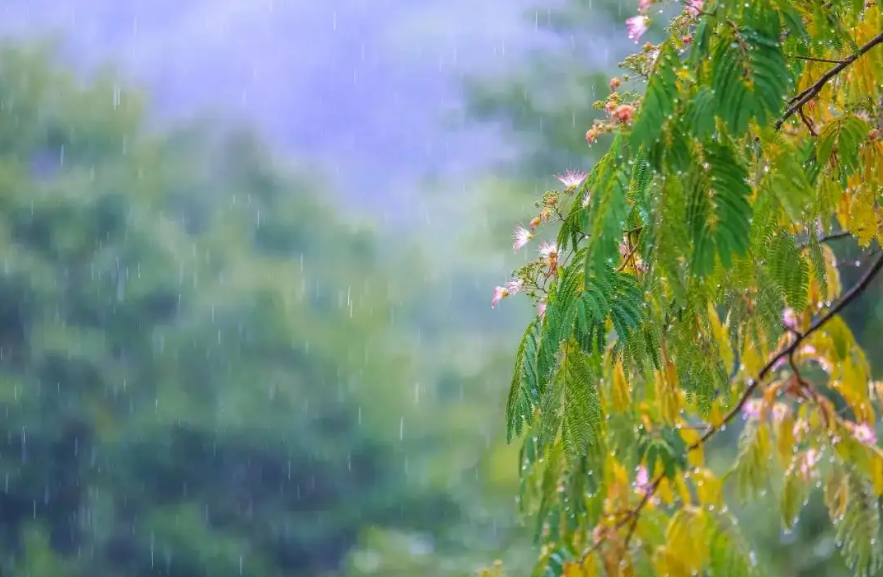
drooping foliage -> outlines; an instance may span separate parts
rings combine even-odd
[[[690,0],[668,26],[666,39],[623,61],[628,74],[611,82],[611,95],[598,106],[609,114],[586,134],[590,144],[611,133],[611,147],[588,174],[563,174],[564,192],[548,191],[530,228],[516,231],[516,251],[557,220],[557,240],[540,246],[540,258],[519,269],[507,286],[497,288],[494,303],[521,291],[537,301],[538,314],[521,339],[507,405],[508,435],[521,437],[522,506],[534,516],[542,553],[534,575],[692,575],[737,576],[758,574],[761,570],[733,512],[739,502],[774,498],[784,530],[792,530],[809,498],[825,500],[843,558],[854,575],[874,575],[883,568],[879,513],[883,484],[883,454],[874,432],[883,400],[883,385],[872,380],[868,359],[841,314],[869,287],[883,266],[883,210],[879,205],[883,184],[883,16],[877,4],[860,1]],[[855,283],[845,283],[830,243],[850,238],[864,251]],[[739,454],[729,470],[719,470],[705,461],[716,437],[739,432]],[[646,15],[628,23],[634,37],[646,30]]]

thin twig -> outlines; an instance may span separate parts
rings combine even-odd
[[[841,64],[845,61],[842,60],[830,59],[807,56],[795,55],[791,57],[796,59],[814,62],[826,63],[835,64]]]
[[[824,243],[845,238],[853,236],[850,232],[846,231],[840,231],[842,232],[832,233],[818,238],[818,243]],[[810,246],[810,242],[809,241],[798,244],[798,248],[806,248]]]
[[[799,115],[802,121],[809,131],[812,137],[816,137],[818,136],[814,129],[813,125],[806,116],[802,107],[799,110]]]
[[[786,120],[794,114],[804,105],[817,95],[827,83],[831,79],[874,47],[883,41],[883,31],[866,43],[856,52],[844,59],[827,71],[812,85],[791,99],[791,103],[786,110],[781,119],[776,122],[775,129],[779,130]]]

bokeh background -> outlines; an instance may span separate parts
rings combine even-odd
[[[2,0],[0,15],[0,577],[444,577],[467,576],[501,558],[512,575],[529,575],[535,558],[531,520],[517,517],[518,448],[505,445],[502,410],[518,335],[533,311],[525,300],[490,308],[491,291],[526,257],[511,254],[510,230],[533,216],[533,203],[563,169],[589,169],[602,145],[591,151],[583,139],[618,61],[634,49],[623,24],[636,5],[615,0],[81,0]],[[823,505],[815,498],[794,532],[781,533],[774,501],[740,511],[760,565],[778,577],[844,575]],[[848,316],[877,359],[881,358],[879,288]],[[856,249],[844,243],[838,245],[849,280]],[[735,430],[719,449],[721,463],[733,458]]]

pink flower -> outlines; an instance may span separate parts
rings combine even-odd
[[[566,170],[563,174],[555,176],[569,191],[580,185],[585,179],[587,175],[586,172]]]
[[[542,221],[542,217],[538,215],[531,220],[529,226],[530,231],[534,231],[541,223]]]
[[[761,411],[762,405],[762,401],[758,399],[750,399],[743,405],[742,410],[743,415],[747,418],[753,420],[759,419]]]
[[[794,309],[788,307],[783,310],[782,317],[782,323],[784,327],[792,331],[796,331],[799,323],[798,317]]]
[[[643,15],[638,15],[626,20],[626,24],[628,32],[628,38],[634,40],[637,42],[643,34],[647,31],[649,22],[647,17]]]
[[[863,423],[854,427],[853,434],[856,440],[862,444],[875,445],[877,441],[875,431],[868,425]]]
[[[495,308],[500,301],[510,295],[506,288],[501,286],[497,286],[494,290],[492,301],[492,308]]]
[[[587,131],[585,137],[588,144],[591,145],[595,143],[601,131],[593,127]]]
[[[622,241],[619,245],[619,252],[622,257],[624,257],[628,255],[630,251],[629,247],[628,247],[627,243],[623,242]]]
[[[630,123],[633,117],[634,111],[634,107],[630,105],[624,105],[626,104],[618,106],[613,112],[613,115],[616,120],[621,123],[626,124]]]
[[[516,278],[508,281],[506,285],[506,289],[510,296],[516,294],[523,288],[524,280]]]
[[[540,257],[545,260],[549,270],[547,277],[552,275],[557,271],[558,257],[558,253],[559,249],[555,243],[548,242],[541,244],[539,251]]]
[[[639,3],[638,8],[640,12],[645,14],[648,10],[655,0],[639,0]]]
[[[809,449],[800,458],[799,470],[806,480],[809,478],[815,466],[820,461],[820,455],[818,450],[814,449]]]
[[[641,259],[636,259],[634,265],[637,272],[641,273],[645,273],[649,271],[649,266],[646,262]]]
[[[636,489],[642,494],[646,492],[650,485],[649,474],[645,466],[639,466],[637,472],[635,481]]]
[[[539,317],[544,317],[546,311],[547,305],[547,304],[546,300],[540,300],[537,304],[537,308]]]
[[[523,288],[523,280],[519,279],[512,279],[506,283],[506,286],[499,286],[495,287],[492,300],[492,308],[495,308],[499,302],[503,299],[518,293]]]
[[[557,259],[558,253],[558,248],[556,244],[552,242],[545,242],[540,245],[539,250],[539,254],[541,258],[546,259]]]
[[[703,6],[703,0],[686,0],[686,9],[689,14],[694,17],[698,17],[702,10]]]
[[[615,91],[621,84],[621,82],[619,78],[615,77],[610,80],[609,86],[611,91]]]
[[[528,230],[522,226],[516,228],[513,234],[513,248],[516,252],[525,246],[529,242],[534,238],[534,235]]]

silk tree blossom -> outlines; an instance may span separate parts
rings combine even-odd
[[[624,104],[617,107],[613,112],[613,117],[619,122],[623,124],[629,124],[633,118],[634,112],[634,107],[630,105]]]
[[[650,7],[654,2],[656,0],[639,0],[638,10],[643,14],[646,14]]]
[[[506,283],[506,286],[499,286],[495,287],[492,300],[492,308],[495,308],[499,302],[503,299],[518,293],[523,287],[523,280],[519,279],[512,279]]]
[[[617,77],[613,77],[610,81],[609,86],[611,91],[615,91],[621,84],[621,80]]]
[[[553,259],[557,259],[558,255],[558,249],[557,245],[553,242],[545,242],[540,245],[539,250],[539,254],[542,259],[546,260]]]
[[[698,17],[702,11],[703,5],[703,0],[686,0],[686,9],[689,14],[694,17]]]
[[[752,420],[756,420],[760,418],[762,406],[762,401],[758,399],[750,399],[743,405],[742,410],[743,415],[748,419]]]
[[[579,186],[584,181],[587,176],[587,173],[580,171],[565,170],[564,174],[556,175],[556,178],[565,186],[568,191],[572,190]]]
[[[547,306],[547,302],[544,298],[543,300],[538,301],[537,305],[538,315],[541,318],[543,318],[545,314]]]
[[[522,226],[516,228],[513,234],[513,250],[516,252],[529,243],[534,237],[532,232]]]
[[[645,15],[638,15],[626,20],[626,24],[628,32],[628,37],[636,42],[638,41],[643,34],[648,30],[649,20]]]
[[[799,460],[799,469],[804,478],[808,481],[816,466],[819,462],[821,456],[819,450],[812,448],[802,454]]]
[[[645,494],[649,490],[651,485],[648,472],[646,467],[642,466],[638,467],[637,473],[635,481],[635,485],[637,490],[640,494]]]
[[[601,132],[598,128],[593,127],[587,131],[585,136],[587,144],[591,145],[595,143],[597,139]]]
[[[799,323],[799,320],[796,312],[790,307],[788,307],[783,310],[782,317],[782,323],[784,327],[792,331],[796,331]]]
[[[877,440],[875,431],[867,424],[863,423],[855,426],[853,430],[853,436],[860,443],[868,445],[876,445]]]
[[[549,269],[548,276],[550,276],[555,273],[557,269],[559,250],[556,244],[552,242],[546,242],[541,245],[539,251],[540,258],[544,260]]]

